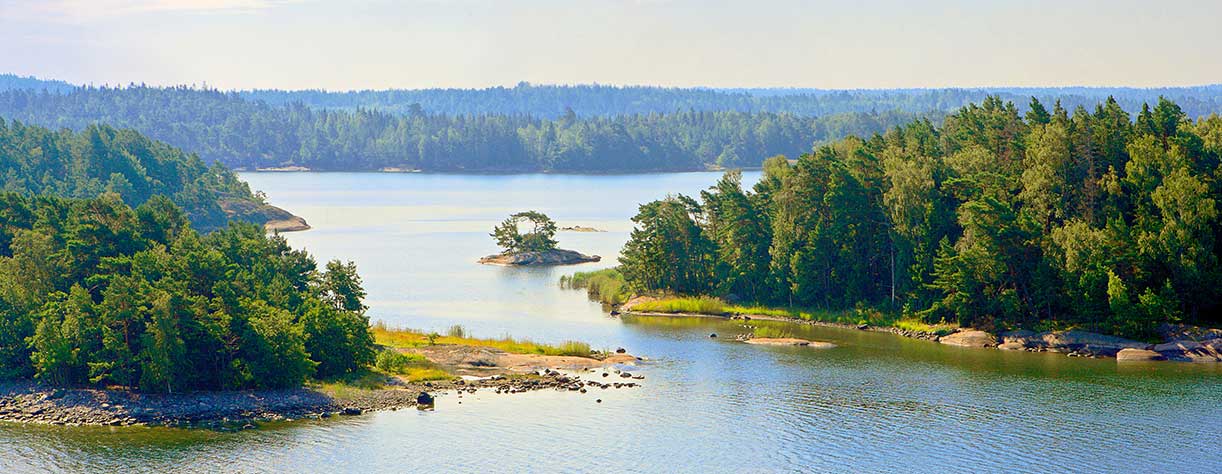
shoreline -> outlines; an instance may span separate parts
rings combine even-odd
[[[1070,357],[1115,358],[1119,361],[1167,361],[1201,363],[1222,363],[1222,337],[1208,338],[1202,341],[1191,339],[1176,339],[1157,344],[1149,344],[1106,335],[1074,330],[1036,333],[1032,331],[1018,330],[995,334],[980,330],[964,328],[947,335],[901,329],[889,326],[854,325],[850,324],[764,315],[743,314],[723,315],[700,313],[673,313],[634,311],[626,304],[613,311],[612,315],[629,315],[663,317],[698,317],[731,320],[765,320],[834,328],[888,333],[903,337],[960,347],[1018,351],[1063,353]],[[1219,330],[1205,330],[1210,334],[1217,334]]]
[[[495,349],[464,345],[437,345],[400,351],[422,354],[454,376],[440,380],[410,382],[399,376],[385,375],[382,387],[368,388],[345,384],[328,387],[326,382],[316,382],[300,388],[167,393],[145,393],[121,389],[52,387],[33,381],[0,382],[0,422],[72,426],[157,426],[213,429],[227,431],[257,428],[257,423],[360,415],[368,412],[397,410],[417,406],[422,392],[434,397],[491,391],[497,394],[514,394],[548,389],[583,394],[596,390],[637,388],[644,376],[613,367],[619,365],[634,365],[642,359],[625,353],[617,353],[603,358],[509,353]],[[583,374],[591,374],[591,380],[583,380]]]

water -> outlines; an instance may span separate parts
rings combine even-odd
[[[287,235],[293,245],[309,249],[321,261],[337,257],[355,261],[365,279],[371,316],[394,325],[440,330],[459,322],[479,336],[510,334],[550,342],[578,338],[598,348],[623,347],[650,358],[643,388],[582,394],[549,392],[440,398],[436,412],[398,411],[327,420],[281,423],[237,433],[151,428],[83,428],[0,425],[0,472],[63,470],[93,472],[382,472],[790,472],[829,471],[1219,472],[1222,468],[1222,370],[1216,365],[1166,363],[1119,365],[1113,360],[955,348],[878,333],[794,326],[795,335],[839,344],[831,350],[750,346],[729,340],[743,328],[733,322],[707,319],[611,318],[580,292],[560,290],[556,283],[562,273],[610,266],[628,234],[637,204],[675,192],[694,193],[716,181],[717,174],[695,173],[635,176],[336,174],[248,174],[243,177],[279,204],[306,218],[316,229]],[[605,256],[603,262],[572,267],[519,269],[477,265],[475,259],[497,251],[487,232],[508,214],[525,209],[543,210],[563,226],[593,226],[609,233],[559,233],[560,246]]]

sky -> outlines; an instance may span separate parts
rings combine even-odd
[[[0,72],[93,84],[204,85],[225,89],[277,88],[338,90],[441,87],[476,88],[519,83],[742,87],[867,88],[1012,86],[1174,86],[1222,83],[1222,0],[1062,0],[1058,1],[920,0],[799,1],[795,0],[169,0],[0,0]]]

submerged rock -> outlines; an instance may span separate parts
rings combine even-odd
[[[962,347],[992,347],[997,345],[996,337],[987,332],[979,330],[963,330],[940,338],[939,343]]]
[[[836,348],[835,344],[827,342],[806,340],[797,338],[750,338],[743,341],[749,344],[762,345],[796,346],[800,346],[814,348],[825,349]]]
[[[601,257],[597,255],[587,255],[571,250],[557,249],[542,251],[534,251],[511,253],[505,253],[487,256],[480,259],[478,263],[485,264],[516,266],[533,266],[566,265],[601,261]]]

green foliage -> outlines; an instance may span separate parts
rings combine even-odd
[[[554,237],[557,230],[555,222],[544,214],[536,211],[526,211],[513,214],[499,225],[495,226],[491,235],[507,253],[517,253],[533,251],[544,251],[554,249],[557,243]],[[520,233],[520,226],[524,223],[531,224],[531,229],[525,233]]]
[[[1173,103],[1164,99],[1140,112],[1135,124],[1112,98],[1089,112],[1080,106],[1071,114],[1058,102],[1050,113],[1034,100],[1024,122],[1016,106],[991,97],[949,115],[942,129],[920,120],[866,140],[851,138],[815,150],[792,163],[779,157],[766,160],[764,176],[751,192],[743,191],[734,172],[695,200],[680,197],[644,204],[634,221],[637,225],[622,254],[620,271],[631,288],[638,291],[709,295],[770,306],[814,308],[835,312],[862,305],[905,309],[905,319],[888,323],[939,329],[945,320],[976,327],[1076,327],[1145,339],[1152,338],[1161,323],[1217,324],[1222,305],[1218,203],[1222,121],[1213,116],[1194,123]]]
[[[333,108],[324,104],[314,109],[296,101],[275,105],[213,90],[133,86],[126,88],[77,88],[58,95],[18,89],[0,93],[0,115],[29,123],[82,130],[98,122],[135,129],[153,138],[199,153],[203,159],[236,168],[256,169],[294,165],[323,170],[376,170],[387,167],[436,171],[561,171],[578,172],[700,170],[713,166],[758,166],[757,157],[805,151],[813,144],[852,134],[870,134],[933,110],[925,107],[904,113],[887,104],[835,105],[814,113],[768,112],[751,104],[730,108],[691,107],[684,102],[658,102],[639,110],[605,117],[585,112],[565,114],[564,107],[549,112],[490,110],[494,103],[507,104],[506,99],[476,100],[470,104],[481,110],[467,109],[450,100],[448,107],[424,110],[412,101],[393,106]],[[110,184],[110,173],[99,176],[95,185],[100,189]],[[544,102],[549,108],[572,101],[556,99]],[[114,188],[123,189],[121,180],[115,180]]]
[[[586,289],[589,297],[594,300],[607,304],[621,304],[626,302],[632,294],[622,274],[615,267],[591,272],[577,272],[572,275],[565,275],[561,277],[560,284],[562,288],[571,289]]]
[[[428,360],[423,356],[418,354],[401,352],[391,349],[386,349],[381,351],[377,355],[375,365],[378,369],[391,374],[399,374],[406,373],[411,366],[416,365],[427,364]]]
[[[309,254],[291,249],[281,237],[268,237],[261,228],[240,222],[202,236],[186,224],[182,210],[165,199],[152,198],[135,211],[111,193],[91,200],[0,193],[0,233],[8,237],[0,242],[0,370],[5,379],[32,377],[56,385],[115,385],[160,392],[202,389],[230,389],[298,386],[311,375],[331,376],[351,373],[373,362],[373,341],[362,301],[364,294],[353,265],[331,262],[320,272]]]
[[[726,314],[725,302],[717,298],[702,296],[700,297],[684,297],[666,298],[650,301],[643,301],[633,305],[631,310],[642,312],[677,313],[719,315]]]
[[[132,207],[149,204],[148,213],[140,218],[157,218],[191,222],[200,230],[210,230],[222,227],[232,218],[260,223],[268,220],[256,214],[239,212],[238,208],[256,209],[261,203],[235,174],[220,166],[207,166],[199,158],[130,130],[118,130],[105,125],[88,125],[79,133],[25,125],[0,119],[0,190],[26,193],[31,195],[46,194],[77,198],[90,198],[105,194],[113,195]],[[176,215],[163,215],[170,201],[181,208]]]

